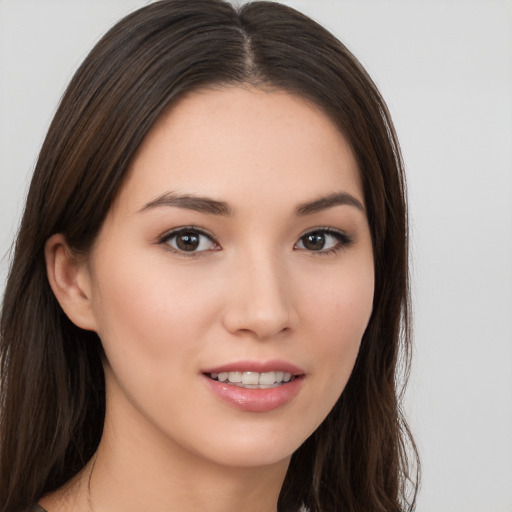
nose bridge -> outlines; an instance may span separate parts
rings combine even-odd
[[[249,333],[260,339],[267,338],[291,328],[293,316],[290,298],[290,285],[284,262],[275,249],[258,246],[253,246],[241,252],[233,266],[230,278],[229,294],[224,319],[226,327],[230,332]]]

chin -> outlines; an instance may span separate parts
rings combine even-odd
[[[229,467],[250,468],[261,467],[283,463],[288,464],[292,455],[316,429],[318,422],[308,425],[296,420],[288,420],[285,425],[281,424],[273,424],[259,419],[257,426],[246,423],[235,428],[216,431],[200,445],[201,456],[220,465]]]

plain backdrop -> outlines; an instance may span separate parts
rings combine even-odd
[[[403,149],[408,174],[411,222],[411,252],[415,317],[415,346],[413,370],[407,397],[407,411],[422,455],[423,481],[417,508],[419,512],[512,512],[512,1],[500,0],[292,0],[284,2],[303,10],[333,31],[357,56],[376,81],[390,107]],[[40,145],[65,85],[92,45],[119,17],[149,2],[142,0],[0,0],[0,256],[6,255],[15,234],[30,176]],[[2,291],[8,265],[7,257],[0,261],[0,287]]]

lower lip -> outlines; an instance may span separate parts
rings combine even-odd
[[[229,405],[240,410],[250,412],[268,412],[284,406],[293,400],[298,393],[302,385],[304,378],[301,376],[295,378],[289,382],[272,388],[263,389],[245,388],[214,380],[204,374],[204,379],[216,396]]]

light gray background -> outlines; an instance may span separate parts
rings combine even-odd
[[[423,457],[423,484],[418,504],[418,512],[512,512],[512,1],[500,0],[292,0],[285,2],[308,13],[336,33],[368,68],[389,104],[402,144],[408,173],[412,231],[413,294],[415,309],[415,359],[407,400],[410,419]],[[149,2],[142,0],[0,0],[0,255],[6,254],[21,214],[28,181],[42,140],[58,101],[73,72],[102,33],[126,13]],[[0,290],[7,272],[7,260],[0,264]]]

